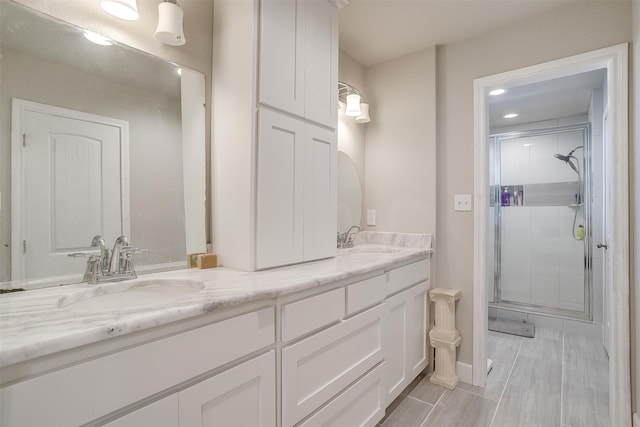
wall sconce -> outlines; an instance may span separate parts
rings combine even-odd
[[[338,82],[339,96],[339,102],[346,102],[345,115],[347,116],[354,117],[356,122],[362,124],[370,122],[369,109],[369,104],[362,102],[364,97],[360,91],[354,87],[346,83]]]
[[[183,11],[177,3],[173,0],[167,0],[162,2],[158,6],[158,22],[155,34],[156,38],[165,44],[173,46],[180,46],[186,43],[183,27]]]
[[[139,19],[139,15],[136,0],[102,0],[100,4],[101,8],[108,13],[119,18],[126,20],[135,20]]]

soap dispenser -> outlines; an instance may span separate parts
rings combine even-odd
[[[510,206],[510,198],[509,187],[505,187],[501,195],[501,205],[504,206]]]

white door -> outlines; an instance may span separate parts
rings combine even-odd
[[[68,257],[69,253],[91,250],[90,245],[93,236],[102,235],[106,242],[112,242],[117,236],[128,233],[128,195],[126,179],[128,175],[126,141],[129,124],[114,119],[13,99],[13,198],[12,279],[38,279],[82,274],[86,260]]]

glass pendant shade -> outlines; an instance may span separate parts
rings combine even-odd
[[[135,20],[139,19],[139,14],[138,12],[136,0],[102,0],[100,4],[102,9],[108,13],[119,18],[126,20]]]
[[[361,110],[361,114],[356,117],[355,120],[358,123],[366,123],[370,122],[369,109],[369,104],[365,103],[361,103],[360,106]]]
[[[165,44],[173,46],[180,46],[185,44],[186,42],[183,29],[183,11],[178,5],[170,2],[163,2],[158,5],[158,24],[155,33],[156,38]]]
[[[353,117],[361,115],[360,100],[361,99],[360,95],[355,94],[351,94],[346,97],[347,101],[346,109],[345,114],[347,116],[351,116]]]

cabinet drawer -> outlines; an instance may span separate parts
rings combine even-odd
[[[31,425],[76,425],[83,424],[112,412],[246,355],[275,342],[274,306],[262,309],[112,354],[15,384],[0,390],[0,425],[16,426]],[[42,402],[35,411],[32,402]],[[60,384],[65,386],[64,393],[60,392]]]
[[[299,425],[299,427],[334,426],[354,426],[373,427],[383,418],[386,406],[384,396],[383,378],[384,366],[384,361],[361,379],[338,396],[326,406],[308,419]]]
[[[345,307],[345,292],[344,288],[339,288],[325,293],[287,304],[282,306],[282,341],[287,342],[303,335],[340,320],[344,317]]]
[[[426,259],[389,271],[387,274],[387,286],[386,295],[390,295],[417,283],[428,279],[430,272],[430,259]]]
[[[347,287],[347,315],[350,315],[383,301],[386,295],[386,282],[384,274],[352,284]]]
[[[383,306],[380,305],[293,345],[283,348],[282,353],[282,414],[283,426],[290,427],[318,408],[353,382],[382,360],[382,322]]]

